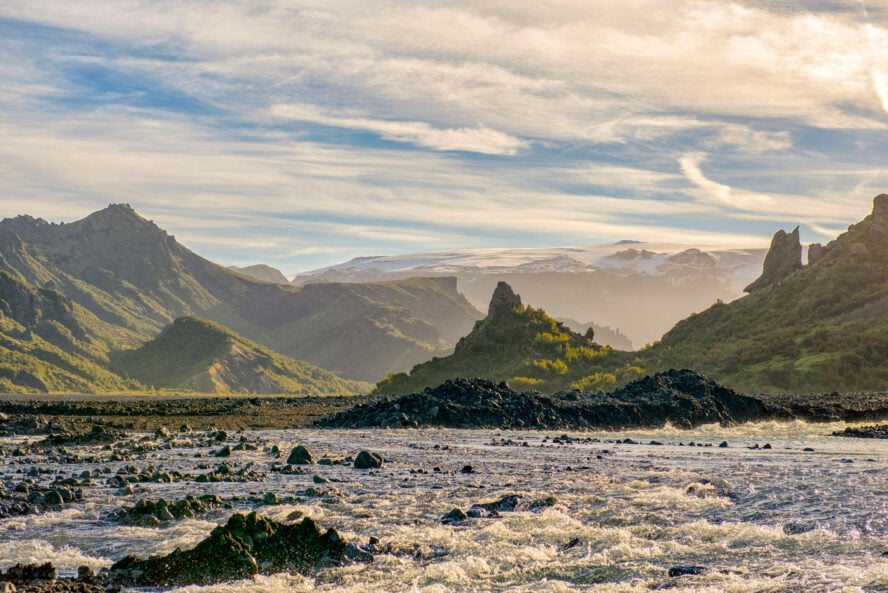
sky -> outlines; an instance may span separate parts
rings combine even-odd
[[[230,265],[266,263],[291,274],[363,256],[453,249],[590,245],[627,239],[765,247],[775,231],[800,225],[803,242],[826,242],[870,212],[872,198],[888,188],[888,0],[746,0],[594,0],[534,1],[324,0],[6,0],[0,4],[0,218],[28,213],[52,221],[73,221],[113,203],[126,202],[202,256]]]

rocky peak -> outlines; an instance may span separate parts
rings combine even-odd
[[[876,196],[873,201],[873,214],[888,218],[888,194],[883,193]]]
[[[796,227],[791,233],[787,233],[781,229],[774,236],[764,261],[762,275],[755,281],[744,289],[748,294],[781,281],[795,271],[803,267],[801,258],[802,248],[799,236],[799,227]]]
[[[492,317],[498,311],[505,309],[510,309],[522,305],[520,295],[516,294],[506,282],[500,280],[496,287],[489,305],[488,316]]]

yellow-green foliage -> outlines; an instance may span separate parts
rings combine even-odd
[[[617,381],[616,376],[612,373],[596,372],[572,383],[570,387],[584,392],[607,391],[612,390],[616,385]]]
[[[507,383],[511,388],[517,391],[521,391],[535,389],[543,383],[542,379],[526,377],[522,377],[514,377],[508,380]]]
[[[389,377],[377,385],[375,393],[401,394],[421,390],[455,377],[482,377],[497,381],[507,381],[514,389],[535,389],[546,391],[569,389],[575,383],[598,373],[601,379],[595,385],[595,391],[607,382],[605,375],[611,373],[611,386],[636,378],[634,373],[626,370],[630,363],[637,365],[629,353],[619,352],[599,345],[582,335],[574,332],[550,317],[541,309],[521,306],[501,311],[477,323],[473,331],[458,343],[453,355],[445,358],[434,359],[414,367],[409,375],[401,373]]]

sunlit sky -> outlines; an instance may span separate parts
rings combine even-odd
[[[625,239],[765,246],[775,230],[800,224],[803,241],[827,241],[869,212],[872,197],[888,188],[888,2],[767,0],[731,3],[718,0],[436,1],[7,0],[0,3],[0,217],[27,214],[67,222],[116,202],[126,202],[200,254],[225,264],[267,263],[291,274],[360,256],[461,248],[589,245]]]

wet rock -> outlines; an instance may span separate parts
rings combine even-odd
[[[248,515],[234,514],[225,525],[216,527],[207,538],[188,551],[178,549],[166,556],[156,556],[145,559],[129,556],[111,566],[110,573],[115,581],[126,586],[181,586],[193,584],[208,584],[285,571],[294,571],[305,574],[318,567],[340,565],[350,560],[371,561],[373,556],[359,548],[348,545],[332,528],[323,533],[312,520],[307,518],[296,524],[282,524],[253,513]]]
[[[467,514],[458,508],[455,508],[442,517],[440,523],[447,525],[453,525],[460,524],[466,521],[468,518]]]
[[[230,457],[232,450],[229,445],[226,445],[212,454],[216,457]]]
[[[799,237],[799,227],[796,227],[791,233],[787,233],[781,229],[774,235],[768,252],[764,261],[762,274],[759,278],[744,289],[748,294],[779,283],[789,275],[803,267],[801,259],[802,249]]]
[[[302,445],[298,445],[291,450],[287,460],[287,464],[292,465],[309,465],[314,463],[312,456],[306,447]]]
[[[832,433],[833,436],[860,438],[888,439],[888,424],[877,425],[858,427],[853,428],[849,427],[842,431],[837,431]]]
[[[354,467],[357,469],[366,469],[379,468],[383,467],[384,461],[383,457],[379,454],[367,451],[361,451],[354,460]]]
[[[701,566],[676,566],[670,568],[668,572],[669,577],[678,577],[688,575],[698,575],[703,574],[706,570],[706,568]]]
[[[78,567],[78,571],[77,580],[83,582],[94,582],[97,578],[95,571],[90,567],[85,565]]]
[[[17,586],[24,586],[29,584],[34,581],[54,581],[57,576],[56,569],[49,561],[41,565],[33,564],[17,564],[11,567],[4,573],[0,574],[0,580],[7,581],[12,583]]]
[[[196,497],[190,495],[172,504],[160,498],[156,501],[146,500],[140,500],[132,507],[125,506],[111,513],[110,520],[126,525],[155,526],[161,522],[193,517],[203,514],[214,508],[221,506],[223,502],[221,498],[215,495],[209,494]]]

